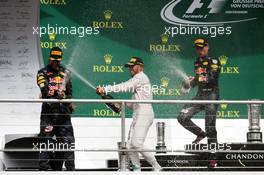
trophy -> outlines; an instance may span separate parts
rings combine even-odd
[[[129,171],[130,169],[130,160],[128,154],[128,152],[120,151],[118,153],[118,169],[121,171]],[[126,142],[125,145],[121,145],[123,144],[120,142],[117,143],[118,146],[118,150],[123,149],[127,149],[126,146]]]
[[[260,132],[260,128],[261,110],[261,104],[249,104],[248,107],[248,112],[249,128],[249,132],[247,132],[247,141],[250,142],[257,143],[261,143],[262,141],[262,132]]]
[[[156,150],[158,150],[157,153],[166,153],[165,138],[165,123],[163,122],[158,122],[156,123],[157,135],[157,143]]]

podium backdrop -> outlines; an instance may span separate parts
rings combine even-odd
[[[208,39],[210,46],[210,56],[219,57],[222,64],[222,68],[220,80],[221,99],[231,100],[264,99],[263,61],[264,57],[263,31],[264,27],[264,3],[260,1],[245,2],[224,0],[220,1],[206,1],[154,0],[150,1],[134,0],[102,0],[98,1],[84,0],[75,1],[71,0],[54,1],[50,0],[40,0],[41,6],[40,17],[41,27],[45,27],[51,34],[44,34],[41,38],[41,45],[44,62],[47,63],[50,48],[55,45],[61,47],[64,52],[63,63],[66,65],[70,64],[82,77],[96,86],[123,82],[130,78],[130,74],[123,66],[131,56],[141,57],[145,62],[145,71],[152,83],[158,87],[154,93],[154,99],[190,99],[197,93],[195,88],[187,95],[183,96],[179,91],[182,79],[180,71],[193,76],[193,62],[197,58],[192,43],[195,37],[202,36]],[[78,106],[74,116],[83,117],[108,117],[113,118],[118,116],[102,104],[83,104]],[[247,105],[231,105],[223,104],[219,106],[218,118],[229,119],[240,119],[247,118]],[[94,89],[88,86],[73,72],[73,82],[74,98],[99,98]],[[157,118],[175,118],[179,113],[182,105],[154,105],[155,113]],[[111,94],[116,98],[130,98],[130,94],[124,93],[122,94]],[[64,27],[64,34],[58,33],[60,27]],[[86,26],[88,35],[81,33]],[[53,28],[58,31],[53,32]],[[202,117],[198,114],[197,118]]]

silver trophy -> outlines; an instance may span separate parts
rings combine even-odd
[[[129,171],[130,169],[130,160],[128,154],[128,152],[120,151],[118,153],[119,160],[118,158],[118,167],[119,171]],[[117,142],[118,146],[118,150],[122,149],[126,149],[126,142],[124,147],[122,144],[122,142]]]
[[[157,143],[156,150],[159,150],[155,153],[166,153],[165,137],[165,123],[163,122],[158,122],[156,123],[157,135]]]
[[[248,107],[248,112],[249,128],[249,132],[247,134],[247,142],[256,143],[262,143],[262,132],[260,132],[261,127],[260,129],[261,110],[261,104],[249,104]]]

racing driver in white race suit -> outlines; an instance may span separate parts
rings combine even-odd
[[[137,57],[132,57],[130,61],[124,67],[128,67],[131,73],[132,78],[125,82],[115,85],[109,85],[104,88],[102,87],[97,87],[96,92],[102,94],[106,94],[112,92],[132,92],[133,94],[132,99],[139,100],[153,100],[151,85],[148,76],[143,72],[144,66],[143,60]],[[130,129],[128,139],[128,149],[132,149],[137,150],[145,149],[144,142],[147,135],[148,131],[152,124],[154,119],[154,114],[153,109],[151,104],[136,103],[126,105],[133,110],[133,120]],[[134,152],[129,152],[129,157],[132,163],[133,171],[140,171],[141,169],[139,153],[141,153],[145,159],[154,169],[154,171],[161,171],[161,167],[152,153],[150,152]]]

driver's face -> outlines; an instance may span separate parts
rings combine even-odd
[[[197,53],[199,57],[203,57],[208,55],[208,52],[209,48],[210,47],[206,46],[202,48],[200,47],[195,47],[196,53]]]
[[[132,66],[129,66],[129,69],[132,77],[136,74],[137,68],[136,70],[136,65]]]
[[[143,69],[139,66],[141,65],[133,65],[135,66],[130,66],[129,69],[132,77],[141,71]]]
[[[53,60],[49,62],[50,65],[53,69],[58,70],[60,65],[60,61],[57,61]]]

